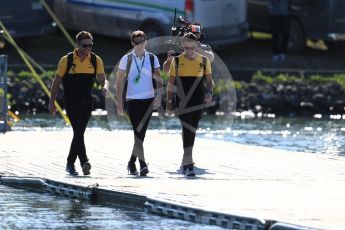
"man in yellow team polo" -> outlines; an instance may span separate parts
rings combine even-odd
[[[72,126],[74,134],[67,161],[66,171],[71,175],[75,176],[79,174],[75,169],[74,164],[78,155],[84,176],[90,174],[91,165],[87,156],[84,141],[84,133],[91,115],[92,107],[92,102],[91,89],[97,76],[102,88],[102,94],[105,95],[108,88],[108,81],[106,80],[103,62],[100,57],[91,52],[93,44],[93,37],[89,32],[81,31],[76,36],[77,48],[72,52],[62,57],[58,65],[57,71],[51,87],[51,97],[49,103],[49,112],[54,116],[56,112],[56,108],[54,104],[61,82],[63,84],[65,105],[67,114]]]
[[[173,112],[173,95],[175,86],[177,86],[177,107],[175,113],[179,118],[182,128],[183,147],[184,151],[181,167],[181,172],[187,176],[195,176],[194,169],[194,163],[192,155],[196,131],[198,126],[205,103],[211,103],[212,99],[212,92],[214,85],[210,62],[208,58],[196,52],[197,44],[197,37],[192,33],[188,33],[183,36],[182,41],[184,52],[180,55],[174,58],[170,66],[167,96],[167,112],[170,116]]]

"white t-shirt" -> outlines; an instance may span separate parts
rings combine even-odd
[[[149,53],[145,49],[145,55],[141,59],[135,54],[133,49],[132,54],[132,61],[129,72],[127,80],[128,80],[127,91],[126,99],[146,99],[154,97],[154,91],[152,83],[152,73]],[[128,55],[126,54],[120,59],[119,69],[126,71]],[[156,55],[154,55],[154,68],[160,68],[160,64]],[[135,59],[140,70],[142,68],[140,76],[140,80],[136,84],[135,80],[137,77],[139,72],[135,62]],[[144,63],[142,67],[143,60]]]

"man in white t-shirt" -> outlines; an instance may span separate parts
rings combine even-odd
[[[160,71],[160,65],[157,57],[144,49],[147,43],[145,32],[137,30],[133,32],[131,36],[131,42],[134,48],[132,52],[123,56],[120,62],[117,74],[116,86],[117,104],[117,111],[118,115],[123,116],[124,114],[123,92],[126,78],[127,76],[127,91],[125,99],[127,110],[132,126],[134,133],[134,144],[132,154],[127,167],[129,174],[134,175],[138,174],[135,163],[137,158],[139,158],[140,168],[140,175],[145,176],[149,171],[144,156],[143,142],[145,137],[145,135],[154,107],[159,107],[161,102],[162,82]],[[156,83],[157,90],[154,89],[154,83]]]

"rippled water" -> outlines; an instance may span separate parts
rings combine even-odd
[[[211,131],[203,135],[209,138],[225,140],[245,144],[265,146],[293,151],[321,154],[325,154],[345,156],[345,121],[343,120],[320,119],[306,118],[276,118],[272,119],[261,119],[237,120],[231,128],[225,131],[220,130],[216,131]]]
[[[35,193],[24,190],[12,188],[0,185],[0,229],[94,229],[151,229],[223,229],[219,227],[197,224],[181,220],[164,218],[159,216],[146,213],[145,211],[132,208],[122,207],[113,208],[96,205],[92,205],[87,202],[81,202],[76,200],[60,197],[44,193]]]
[[[305,118],[267,117],[244,119],[237,117],[233,119],[227,119],[221,116],[209,116],[202,119],[197,135],[206,138],[217,139],[244,144],[255,145],[284,149],[291,151],[308,152],[322,154],[340,155],[345,156],[345,120],[338,117],[326,118]],[[47,115],[42,115],[38,116],[32,116],[24,118],[14,126],[13,130],[50,130],[69,129],[60,118],[52,118]],[[165,118],[153,117],[150,123],[149,129],[159,132],[180,133],[180,125],[178,119],[174,118]],[[130,124],[123,119],[113,120],[109,123],[106,116],[93,116],[88,127],[95,129],[130,129]]]

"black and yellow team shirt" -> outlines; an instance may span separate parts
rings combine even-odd
[[[176,82],[177,88],[177,95],[180,102],[185,101],[186,103],[184,106],[182,103],[182,107],[188,107],[197,106],[203,104],[204,102],[205,87],[204,82],[201,78],[206,74],[212,74],[211,66],[210,62],[206,57],[206,67],[204,68],[201,54],[198,54],[197,59],[189,60],[182,54],[176,57],[175,57],[170,66],[170,75],[179,78]],[[195,81],[199,81],[194,91],[190,93],[191,97],[187,99],[187,94],[191,89]],[[175,58],[179,58],[178,65],[178,72],[176,75],[176,69],[175,65],[176,63]],[[182,88],[179,84],[179,81],[182,85]],[[181,102],[179,106],[181,109]],[[205,68],[205,73],[203,72]]]
[[[66,103],[81,103],[90,102],[92,99],[91,94],[91,90],[94,83],[95,74],[104,74],[104,67],[103,62],[100,57],[96,55],[96,72],[91,62],[91,54],[89,54],[82,62],[76,54],[76,50],[74,50],[73,55],[73,64],[67,74],[67,65],[68,55],[63,56],[59,62],[56,74],[62,78],[64,91],[64,98]]]
[[[178,72],[178,76],[182,78],[185,77],[203,77],[204,75],[204,70],[202,58],[203,57],[201,54],[197,53],[197,58],[192,60],[187,59],[184,54],[182,54],[178,56],[179,60]],[[173,60],[170,66],[170,75],[172,76],[176,76],[175,69],[175,60]],[[205,74],[210,74],[212,73],[211,68],[210,61],[207,59],[206,63]]]

